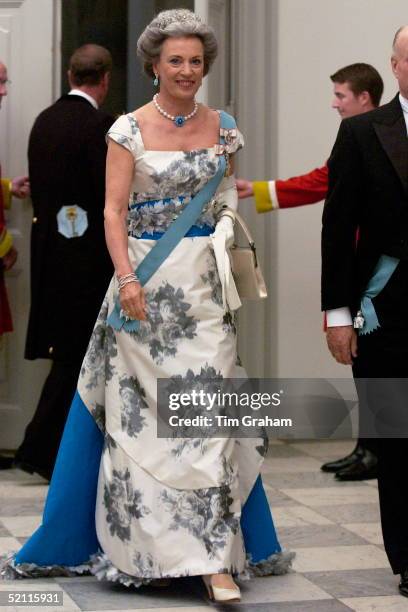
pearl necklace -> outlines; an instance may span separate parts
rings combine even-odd
[[[153,95],[153,102],[157,110],[161,115],[170,120],[174,122],[177,127],[183,127],[186,121],[190,119],[195,116],[198,110],[198,105],[196,101],[194,103],[194,108],[192,112],[185,116],[179,115],[175,116],[171,115],[162,109],[159,104],[157,100],[158,94]]]

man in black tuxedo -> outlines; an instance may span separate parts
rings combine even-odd
[[[406,476],[408,449],[408,427],[401,427],[404,421],[389,421],[401,396],[394,399],[399,387],[395,379],[408,379],[408,98],[408,26],[399,29],[394,39],[391,65],[399,85],[399,93],[391,102],[369,113],[343,120],[329,162],[329,189],[323,214],[322,251],[322,308],[327,311],[328,321],[327,340],[330,351],[339,363],[352,364],[360,401],[374,411],[374,424],[388,421],[388,429],[378,440],[378,478],[382,526],[385,547],[393,572],[401,575],[399,590],[402,595],[408,596],[408,522],[406,512]],[[368,287],[373,287],[372,298],[373,310],[360,302]],[[380,396],[370,395],[379,378],[383,379]],[[384,276],[384,287],[372,280],[380,271]],[[358,335],[353,328],[352,317],[357,314],[354,323],[362,327]],[[406,413],[406,395],[402,399],[402,418]],[[359,240],[356,248],[354,235],[359,227]]]
[[[34,123],[29,140],[28,159],[34,212],[31,241],[31,305],[26,345],[26,359],[48,358],[52,360],[51,371],[46,381],[34,416],[26,430],[24,440],[17,452],[15,465],[29,472],[36,472],[50,480],[71,401],[74,395],[81,364],[92,330],[113,271],[104,236],[105,159],[106,155],[105,135],[114,119],[99,109],[108,92],[112,59],[109,51],[98,45],[88,44],[76,50],[70,60],[68,75],[71,91],[41,113]]]

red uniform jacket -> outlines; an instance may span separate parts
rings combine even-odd
[[[284,180],[276,180],[275,185],[276,191],[279,203],[279,208],[284,208],[295,207],[315,203],[325,199],[327,194],[328,186],[328,168],[326,163],[323,167],[317,168],[306,174]]]
[[[290,178],[285,180],[265,181],[254,181],[253,186],[256,208],[259,213],[263,213],[282,208],[291,208],[319,202],[326,198],[328,189],[328,168],[326,163],[323,167],[317,168],[306,174]]]

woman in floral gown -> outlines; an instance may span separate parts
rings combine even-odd
[[[240,522],[242,509],[259,479],[265,445],[259,439],[239,440],[227,438],[175,439],[157,437],[157,378],[170,379],[175,388],[190,390],[205,380],[243,377],[236,353],[236,333],[231,307],[237,307],[237,294],[220,276],[212,244],[221,237],[227,244],[232,234],[230,218],[217,224],[217,212],[223,204],[237,208],[235,182],[230,169],[223,178],[214,197],[204,207],[197,221],[143,287],[133,272],[192,199],[218,171],[220,154],[230,159],[244,143],[238,129],[221,130],[220,113],[195,102],[195,95],[216,54],[217,47],[213,32],[190,11],[179,9],[160,13],[139,38],[138,48],[146,71],[160,87],[156,100],[118,119],[108,133],[107,188],[105,216],[107,242],[116,273],[107,292],[82,367],[76,401],[85,406],[104,435],[96,495],[96,533],[101,551],[93,557],[92,571],[100,577],[138,586],[153,580],[190,575],[203,575],[210,593],[218,600],[239,599],[240,593],[231,576],[244,573],[248,563]],[[258,572],[267,573],[275,562],[280,567],[275,573],[285,572],[292,556],[282,554],[267,560]],[[110,325],[111,315],[119,300],[122,322],[140,321],[138,331]],[[39,565],[38,556],[18,553],[14,567],[27,567],[27,559]],[[52,478],[65,488],[62,456]],[[69,431],[65,433],[60,455],[68,445]],[[71,419],[66,429],[80,429]],[[47,500],[49,517],[53,501]],[[62,560],[59,565],[73,565]]]

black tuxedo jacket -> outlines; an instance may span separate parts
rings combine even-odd
[[[42,112],[36,120],[30,135],[28,152],[29,168],[34,212],[31,240],[31,306],[26,346],[26,357],[32,359],[43,357],[70,362],[82,359],[97,315],[112,273],[112,265],[105,245],[103,217],[105,186],[106,133],[114,119],[101,111],[95,109],[85,98],[74,95],[64,95],[54,104]],[[87,211],[88,227],[82,237],[67,238],[58,232],[57,215],[62,206],[75,204]]]
[[[362,293],[366,287],[380,256],[384,254],[408,260],[408,140],[406,126],[401,106],[397,95],[391,102],[370,112],[344,120],[341,124],[334,147],[328,162],[329,172],[329,188],[323,214],[322,247],[322,309],[326,310],[345,306],[349,306],[353,314],[358,308]],[[359,232],[359,238],[356,246],[357,227]]]

